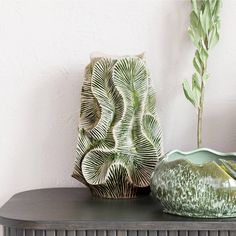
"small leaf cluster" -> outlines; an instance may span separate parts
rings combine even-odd
[[[186,80],[182,83],[185,96],[196,108],[200,108],[200,99],[202,95],[202,89],[209,78],[209,76],[206,71],[207,67],[207,62],[209,54],[209,50],[214,47],[219,40],[219,36],[220,20],[219,13],[221,5],[221,0],[192,0],[192,11],[190,15],[190,26],[188,30],[189,35],[196,48],[195,55],[193,61],[195,72],[192,76],[192,85]]]

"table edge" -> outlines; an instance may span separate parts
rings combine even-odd
[[[144,222],[122,221],[118,221],[114,222],[108,221],[52,221],[30,221],[14,219],[10,219],[0,216],[0,224],[8,227],[20,229],[48,230],[230,230],[236,230],[236,221],[224,221],[220,222],[198,221],[148,221]]]

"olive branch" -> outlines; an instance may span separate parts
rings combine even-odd
[[[196,48],[195,55],[193,60],[193,64],[195,71],[192,76],[191,87],[189,82],[186,80],[182,83],[185,96],[193,105],[197,111],[197,148],[201,147],[202,141],[202,125],[204,105],[204,99],[205,87],[206,83],[209,78],[209,74],[207,72],[207,65],[209,54],[210,49],[214,47],[219,40],[219,36],[220,20],[219,14],[221,6],[221,0],[192,0],[192,11],[190,15],[190,26],[188,30],[188,33],[192,41]]]

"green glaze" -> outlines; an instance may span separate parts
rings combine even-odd
[[[213,218],[236,217],[236,153],[231,153],[225,154],[208,149],[198,149],[191,152],[183,152],[176,150],[170,152],[164,155],[160,162],[157,165],[151,178],[151,188],[153,196],[159,199],[163,205],[164,211],[168,213],[192,217]]]

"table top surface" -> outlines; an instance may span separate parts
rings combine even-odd
[[[55,188],[53,189],[43,189],[27,191],[14,195],[0,210],[0,224],[20,228],[51,229],[141,229],[149,230],[160,229],[166,230],[171,229],[179,230],[184,229],[209,229],[236,229],[236,218],[220,219],[200,219],[177,216],[163,213],[159,202],[155,200],[150,196],[141,197],[133,199],[101,199],[93,198],[89,190],[85,188]]]

